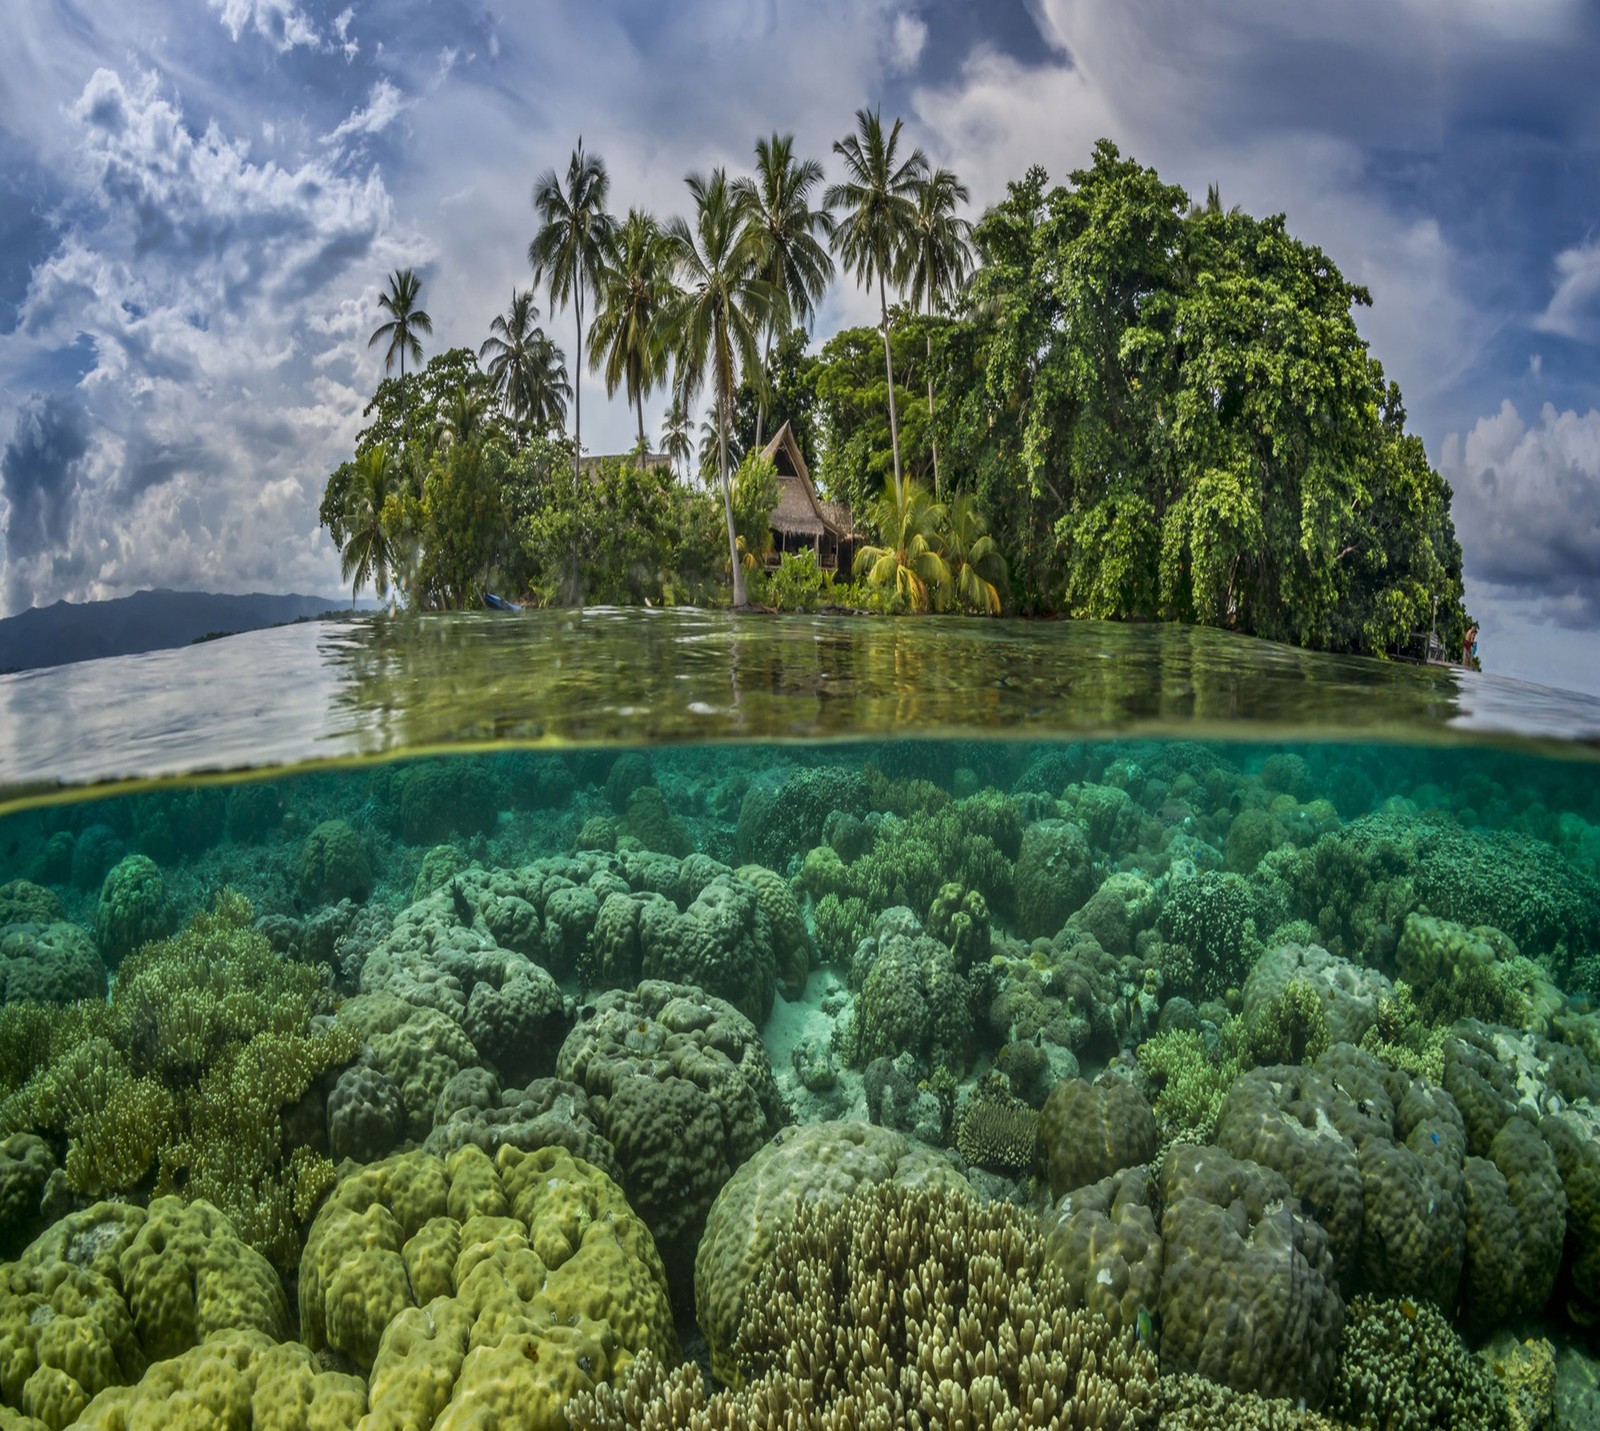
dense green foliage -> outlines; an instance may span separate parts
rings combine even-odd
[[[394,274],[377,334],[402,372],[379,385],[353,460],[332,474],[321,511],[355,587],[394,584],[414,606],[473,604],[486,587],[540,600],[711,600],[719,581],[756,579],[756,598],[811,605],[823,591],[798,568],[776,583],[761,568],[769,544],[740,463],[787,421],[822,495],[847,504],[861,530],[854,595],[897,610],[998,611],[1208,624],[1325,650],[1411,653],[1430,626],[1455,648],[1468,625],[1448,488],[1407,426],[1399,391],[1369,354],[1352,315],[1371,300],[1319,250],[1288,233],[1284,219],[1224,210],[1214,188],[1201,206],[1105,141],[1059,186],[1036,166],[974,224],[956,214],[967,189],[865,109],[835,148],[845,175],[810,206],[824,172],[780,134],[759,142],[755,177],[690,176],[693,216],[661,222],[637,209],[619,224],[607,214],[604,164],[578,149],[564,188],[551,171],[538,188],[539,231],[529,255],[557,301],[579,310],[578,349],[633,406],[642,447],[645,393],[666,382],[673,399],[662,434],[674,474],[651,474],[621,460],[578,473],[576,437],[562,446],[573,477],[550,481],[550,460],[569,389],[559,350],[536,327],[531,292],[517,294],[483,346],[489,373],[462,347],[406,373],[427,323],[415,274]],[[881,324],[837,332],[813,352],[807,330],[837,262],[878,296]],[[697,393],[712,400],[700,433],[699,474],[718,489],[728,555],[703,551],[711,500],[691,482]],[[586,291],[598,306],[586,335],[581,312]]]

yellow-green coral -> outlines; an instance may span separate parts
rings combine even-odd
[[[1327,1018],[1317,991],[1306,979],[1296,978],[1288,983],[1279,996],[1254,1010],[1246,1021],[1245,1032],[1251,1057],[1257,1065],[1311,1063],[1326,1050],[1330,1042]]]
[[[1443,1052],[1449,1029],[1429,1024],[1419,1012],[1410,985],[1397,979],[1394,998],[1379,998],[1377,1021],[1362,1038],[1361,1047],[1403,1072],[1437,1083],[1443,1078]]]
[[[1242,1067],[1236,1049],[1240,1037],[1236,1021],[1230,1021],[1222,1046],[1213,1054],[1197,1032],[1175,1029],[1160,1033],[1139,1046],[1136,1054],[1140,1065],[1155,1089],[1153,1103],[1162,1145],[1178,1142],[1205,1144],[1211,1139],[1222,1102]]]
[[[562,1407],[572,1394],[610,1381],[643,1351],[670,1360],[677,1350],[665,1274],[650,1233],[606,1174],[557,1147],[526,1154],[504,1146],[493,1160],[473,1145],[442,1159],[422,1152],[398,1155],[349,1174],[333,1191],[313,1225],[300,1270],[301,1333],[314,1351],[330,1351],[369,1371],[370,1427],[432,1426],[433,1430],[513,1423],[539,1431],[563,1431]]]
[[[349,1061],[360,1048],[360,1033],[341,1023],[312,1033],[312,1017],[333,1008],[323,971],[282,959],[253,925],[253,909],[242,896],[226,891],[179,935],[146,946],[125,960],[109,1003],[50,1011],[48,1021],[27,1024],[28,1052],[13,1056],[15,1071],[32,1070],[0,1108],[5,1131],[36,1130],[65,1139],[67,1179],[84,1196],[152,1190],[208,1199],[231,1217],[248,1243],[290,1267],[300,1251],[297,1202],[309,1210],[316,1199],[305,1190],[305,1167],[292,1171],[284,1164],[282,1115],[323,1071]]]

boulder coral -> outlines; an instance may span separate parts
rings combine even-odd
[[[616,1153],[629,1203],[651,1228],[680,1296],[691,1286],[695,1253],[709,1208],[727,1180],[787,1119],[764,1046],[754,1025],[729,1004],[690,986],[645,980],[635,990],[604,993],[582,1016],[563,1044],[556,1059],[556,1076],[583,1089],[598,1113],[601,1131]]]
[[[1092,1085],[1082,1079],[1062,1080],[1050,1093],[1039,1116],[1039,1141],[1047,1165],[1051,1196],[1056,1198],[1129,1167],[1149,1162],[1157,1152],[1157,1130],[1154,1116],[1146,1099],[1128,1080],[1108,1075]]]
[[[279,1279],[267,1260],[241,1242],[230,1222],[207,1203],[166,1197],[146,1208],[105,1201],[59,1220],[24,1251],[19,1260],[0,1268],[0,1416],[7,1406],[56,1431],[78,1422],[96,1395],[109,1388],[136,1382],[151,1363],[177,1356],[219,1332],[247,1331],[278,1341],[289,1334],[288,1310]]]
[[[642,1353],[667,1361],[678,1351],[664,1272],[650,1233],[609,1177],[557,1147],[528,1153],[505,1147],[494,1158],[469,1145],[442,1159],[422,1151],[402,1154],[348,1173],[331,1193],[312,1226],[301,1265],[299,1292],[301,1335],[313,1353],[367,1375],[370,1426],[415,1426],[436,1431],[510,1422],[539,1431],[558,1431],[568,1398],[611,1381]]]
[[[165,936],[173,928],[174,912],[160,868],[146,855],[125,856],[105,876],[95,914],[95,938],[101,957],[109,967],[114,967],[141,945]]]
[[[1178,1145],[1168,1151],[1161,1172],[1163,1267],[1158,1311],[1163,1369],[1177,1373],[1195,1373],[1232,1388],[1271,1398],[1289,1398],[1319,1409],[1334,1381],[1344,1313],[1325,1233],[1314,1219],[1302,1212],[1283,1177],[1250,1161],[1233,1159],[1220,1149]]]

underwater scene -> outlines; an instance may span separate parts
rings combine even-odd
[[[480,751],[54,795],[0,814],[0,1429],[37,1428],[572,1428],[1583,1428],[1600,1417],[1600,761],[1491,745],[1100,739],[897,740]]]

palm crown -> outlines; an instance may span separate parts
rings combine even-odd
[[[577,323],[577,351],[573,368],[575,429],[574,478],[578,475],[581,455],[581,372],[583,365],[583,299],[586,291],[596,289],[614,223],[606,208],[610,181],[603,161],[598,156],[585,154],[581,136],[568,164],[565,186],[554,169],[545,172],[534,186],[533,203],[541,224],[527,250],[536,283],[547,280],[553,303],[574,303]]]
[[[888,392],[894,483],[897,494],[903,486],[890,344],[886,284],[902,278],[915,233],[917,184],[930,165],[920,148],[901,161],[897,158],[902,121],[897,118],[886,134],[878,112],[861,109],[856,112],[857,132],[833,144],[834,152],[843,158],[847,179],[829,187],[824,197],[825,207],[844,211],[833,232],[833,244],[845,267],[854,273],[859,283],[870,287],[875,280],[879,290]]]

